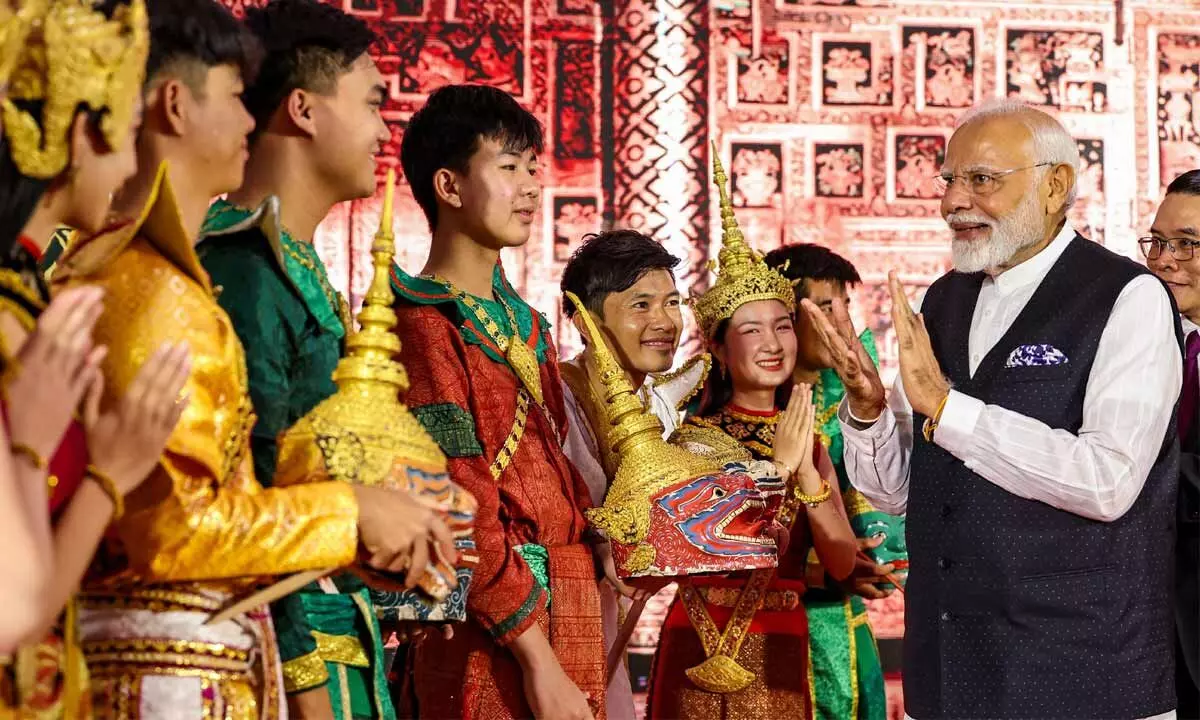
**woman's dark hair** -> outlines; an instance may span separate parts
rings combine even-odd
[[[693,414],[703,416],[714,414],[729,403],[733,395],[732,377],[722,373],[722,369],[713,353],[713,361],[704,383],[697,409]],[[775,407],[780,410],[784,409],[790,400],[793,383],[790,379],[777,387],[775,393]],[[724,344],[725,334],[729,327],[729,318],[718,323],[713,336],[712,344]]]
[[[0,259],[9,258],[17,246],[17,241],[41,199],[56,178],[42,179],[30,177],[21,173],[12,159],[10,142],[6,134],[0,132]],[[102,137],[100,123],[105,111],[95,111],[80,103],[75,114],[86,112],[88,129],[98,137]],[[43,101],[14,101],[14,105],[40,119]],[[46,242],[49,238],[32,238],[39,244]]]
[[[38,179],[22,175],[11,158],[11,149],[7,135],[0,134],[0,258],[8,258],[13,251],[24,228],[41,198],[49,187],[52,179]],[[27,105],[25,109],[36,109]]]
[[[565,294],[571,292],[578,296],[585,306],[599,317],[603,317],[603,304],[608,295],[625,291],[638,282],[647,272],[660,269],[670,272],[681,262],[659,243],[638,231],[622,229],[585,235],[582,244],[573,254],[564,269],[560,287],[564,295],[563,310],[568,318],[573,317],[576,311],[575,305],[566,299]]]

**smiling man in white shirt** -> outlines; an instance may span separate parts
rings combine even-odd
[[[574,293],[589,310],[614,354],[649,410],[661,420],[667,437],[679,424],[683,403],[697,390],[709,364],[695,361],[668,376],[660,375],[671,368],[683,329],[682,300],[671,271],[681,262],[653,239],[634,230],[619,229],[586,236],[565,267],[561,283],[564,313],[585,338],[585,349],[577,357],[559,364],[564,384],[564,402],[570,423],[564,450],[587,484],[594,506],[602,505],[618,459],[601,433],[609,425],[604,404],[604,392],[578,311],[565,294]],[[641,598],[654,586],[644,585],[641,592],[619,581],[606,541],[596,547],[606,573],[600,589],[606,653],[618,642],[619,595]],[[607,692],[606,713],[609,720],[633,720],[636,716],[628,671],[623,667],[612,675]]]
[[[953,270],[934,283],[925,296],[921,316],[914,313],[894,272],[889,279],[900,357],[900,376],[889,398],[856,339],[844,307],[835,307],[833,324],[809,303],[804,307],[829,345],[848,393],[841,409],[847,470],[852,483],[883,511],[906,514],[911,568],[907,585],[904,678],[906,712],[916,720],[984,718],[1174,719],[1173,622],[1170,600],[1178,447],[1174,425],[1182,366],[1177,325],[1169,293],[1148,270],[1079,236],[1065,220],[1074,198],[1079,155],[1072,137],[1050,115],[1004,99],[967,112],[951,139],[940,178],[943,216],[951,229]]]

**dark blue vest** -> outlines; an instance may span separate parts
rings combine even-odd
[[[1010,494],[972,472],[962,462],[921,436],[922,415],[916,415],[906,533],[911,565],[906,591],[904,689],[907,712],[918,720],[985,718],[1124,720],[1154,716],[1174,708],[1171,577],[1178,453],[1174,420],[1134,507],[1114,523],[1094,521]],[[930,286],[922,308],[937,359],[954,386],[963,393],[1075,434],[1081,427],[1085,391],[1099,341],[1119,294],[1144,268],[1078,236],[1068,246],[1004,336],[970,375],[968,338],[983,275],[950,273]],[[1065,365],[1005,368],[1011,350],[1029,344],[1050,344],[1067,355]]]

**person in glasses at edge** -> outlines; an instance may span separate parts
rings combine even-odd
[[[802,304],[829,346],[847,393],[840,410],[849,480],[881,511],[906,515],[910,570],[906,586],[904,699],[910,718],[1175,718],[1171,588],[1178,463],[1175,411],[1181,380],[1181,339],[1171,297],[1146,268],[1078,235],[1065,219],[1075,196],[1079,154],[1072,136],[1051,116],[1009,99],[978,106],[962,117],[946,151],[941,211],[951,231],[953,271],[934,281],[916,315],[895,272],[889,278],[901,370],[890,398],[855,334],[843,303],[834,301],[833,322],[808,300]]]
[[[1200,717],[1200,660],[1197,653],[1200,640],[1200,472],[1200,423],[1196,423],[1200,408],[1200,379],[1197,368],[1197,357],[1200,352],[1200,261],[1195,254],[1200,241],[1200,170],[1192,170],[1176,178],[1169,186],[1152,225],[1150,236],[1138,240],[1149,267],[1168,287],[1178,307],[1186,340],[1183,387],[1178,408],[1177,424],[1181,447],[1175,564],[1176,671],[1175,678],[1179,717],[1191,720]]]

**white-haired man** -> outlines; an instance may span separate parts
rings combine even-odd
[[[1170,592],[1178,450],[1174,426],[1182,363],[1178,326],[1169,293],[1145,268],[1079,236],[1067,223],[1080,156],[1070,135],[1050,115],[1004,100],[968,112],[951,138],[941,174],[943,215],[951,229],[953,268],[927,291],[920,316],[914,313],[894,272],[889,278],[900,356],[900,376],[890,398],[856,339],[844,308],[836,307],[832,324],[814,307],[804,305],[831,349],[848,392],[840,412],[846,442],[845,459],[851,482],[884,512],[906,513],[910,571],[907,587],[904,687],[907,714],[920,720],[939,718],[1174,718],[1173,625]]]

